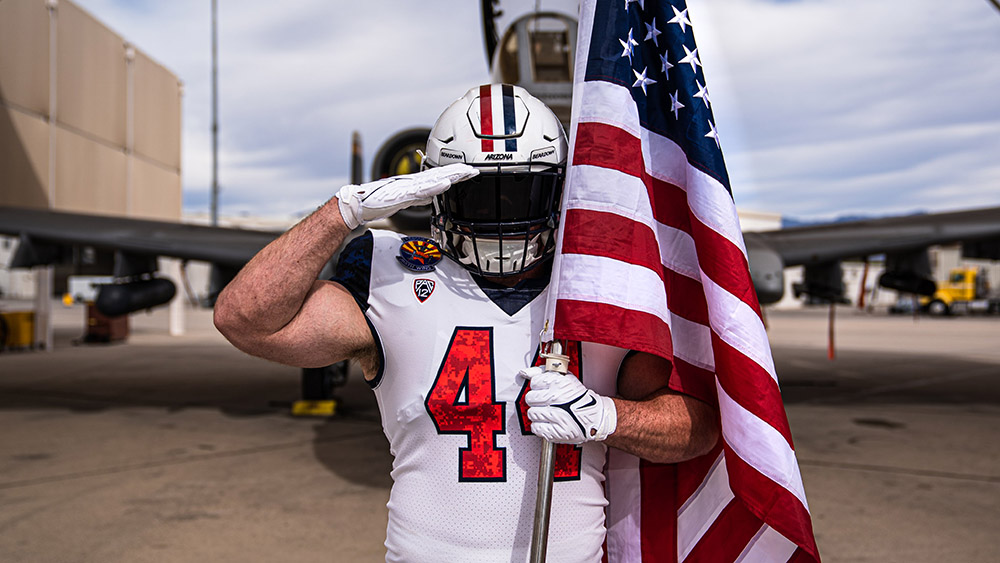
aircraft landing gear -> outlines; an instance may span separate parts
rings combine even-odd
[[[294,402],[292,408],[292,414],[296,416],[331,416],[335,414],[337,402],[333,395],[335,388],[340,387],[346,384],[348,371],[348,362],[346,361],[319,368],[303,368],[301,372],[302,392],[302,399]]]

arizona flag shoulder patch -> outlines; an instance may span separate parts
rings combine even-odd
[[[435,241],[422,237],[405,237],[400,247],[397,259],[404,267],[413,271],[424,272],[429,272],[434,270],[437,263],[441,261],[443,256],[440,248]]]

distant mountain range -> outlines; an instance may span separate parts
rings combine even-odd
[[[923,210],[919,210],[908,213],[898,214],[864,215],[860,214],[851,214],[838,216],[832,219],[803,219],[792,217],[782,217],[782,228],[810,226],[877,219],[888,217],[907,216],[923,215],[929,213]]]

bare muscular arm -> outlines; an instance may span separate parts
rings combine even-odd
[[[617,428],[605,441],[606,444],[650,461],[661,463],[673,463],[687,460],[708,453],[719,438],[719,418],[715,408],[693,397],[672,391],[666,386],[671,367],[669,362],[657,356],[641,353],[630,356],[624,363],[619,381],[619,397],[613,398],[617,412]]]
[[[374,360],[374,342],[361,311],[348,291],[336,283],[316,280],[320,271],[350,232],[341,215],[336,197],[332,199],[259,252],[221,293],[215,307],[214,321],[220,332],[238,348],[247,353],[281,363],[302,367],[320,367],[350,358],[360,358],[367,375]]]

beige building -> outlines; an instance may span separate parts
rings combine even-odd
[[[177,77],[69,0],[1,0],[0,5],[0,204],[135,217],[179,220],[181,212],[181,84]]]
[[[15,206],[97,214],[180,221],[181,214],[181,117],[182,85],[176,76],[75,4],[67,0],[0,0],[0,206]],[[0,240],[0,256],[6,260],[0,268],[0,289],[9,299],[35,298],[35,344],[50,349],[52,338],[49,295],[64,285],[65,266],[57,276],[53,267],[36,267],[29,271],[2,271],[17,241]],[[171,333],[183,332],[178,298],[171,306]],[[177,262],[162,264],[170,277],[177,278]]]

